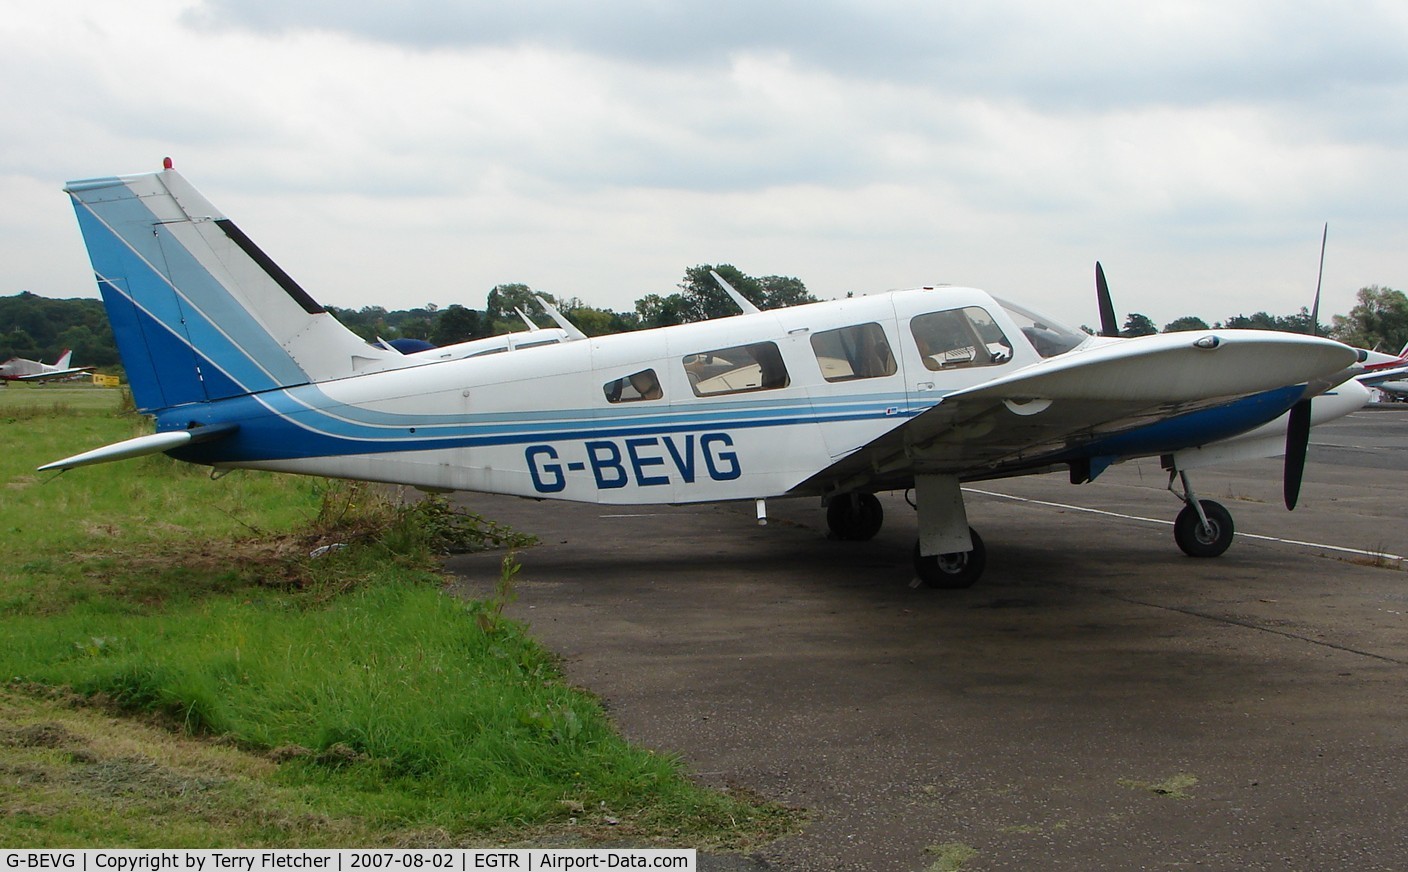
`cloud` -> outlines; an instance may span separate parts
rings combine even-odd
[[[1399,240],[1408,212],[1402,173],[1408,118],[1386,110],[1407,98],[1404,13],[1396,5],[1226,2],[1141,6],[1099,2],[1069,9],[1012,0],[990,4],[859,2],[688,5],[661,0],[496,4],[409,1],[396,4],[290,3],[223,0],[55,0],[11,14],[0,34],[0,88],[11,111],[0,149],[0,175],[17,194],[7,223],[72,248],[72,214],[55,188],[64,178],[155,169],[166,154],[304,283],[336,305],[392,304],[384,295],[478,305],[492,284],[520,280],[620,309],[647,292],[668,291],[687,265],[728,260],[753,273],[797,274],[822,296],[939,281],[979,284],[1057,308],[1070,320],[1088,320],[1091,262],[1103,257],[1128,304],[1161,322],[1194,311],[1216,320],[1228,298],[1280,312],[1314,266],[1321,221],[1332,221],[1327,283],[1350,303],[1357,284],[1403,284]],[[91,292],[81,258],[58,258],[54,293]],[[23,263],[27,254],[0,238],[0,258]]]
[[[1108,0],[1075,6],[1022,0],[917,4],[882,0],[785,0],[768,4],[723,0],[708,6],[665,0],[618,0],[589,4],[560,0],[517,3],[414,0],[393,4],[349,4],[328,0],[291,4],[275,0],[205,0],[187,15],[202,26],[246,28],[266,33],[298,31],[335,32],[418,50],[480,50],[532,46],[549,51],[601,56],[650,68],[722,68],[738,56],[783,54],[800,65],[844,77],[916,85],[987,99],[1011,99],[1069,109],[1117,108],[1152,102],[1171,104],[1275,99],[1285,95],[1342,95],[1347,91],[1401,85],[1408,76],[1408,56],[1400,49],[1408,30],[1408,12],[1391,3],[1361,3],[1349,10],[1337,3],[1216,0],[1170,4],[1130,4]]]

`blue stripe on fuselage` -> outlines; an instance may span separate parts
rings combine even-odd
[[[634,436],[822,424],[833,422],[882,419],[897,422],[920,414],[924,410],[862,409],[843,402],[814,408],[805,403],[765,409],[677,408],[659,415],[596,419],[589,410],[525,413],[516,419],[509,413],[436,417],[425,415],[408,416],[398,428],[391,425],[396,416],[379,412],[377,425],[330,417],[330,413],[344,414],[352,408],[334,402],[313,385],[171,410],[160,416],[158,430],[183,429],[194,424],[238,423],[240,430],[229,438],[172,452],[181,459],[204,463],[231,463],[311,457],[526,444],[558,440],[602,439]],[[1166,453],[1237,435],[1282,415],[1302,394],[1302,387],[1289,386],[1092,441],[1055,459],[1109,456],[1143,456]]]
[[[412,423],[393,429],[386,425],[370,426],[330,418],[322,411],[293,402],[290,395],[317,396],[332,409],[344,412],[313,385],[286,391],[278,391],[170,410],[159,415],[158,430],[162,431],[216,423],[237,423],[240,429],[229,438],[172,452],[179,459],[205,463],[249,461],[535,443],[545,440],[567,440],[798,425],[882,418],[893,421],[920,413],[895,413],[893,409],[874,411],[815,410],[805,403],[792,409],[764,409],[741,414],[740,410],[718,411],[704,407],[676,410],[670,415],[597,420],[582,410],[531,414],[531,420],[505,420],[505,415],[455,416],[438,428]],[[413,416],[417,421],[431,416]]]

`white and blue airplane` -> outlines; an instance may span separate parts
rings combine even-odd
[[[860,541],[874,536],[883,522],[877,492],[913,488],[919,528],[913,563],[920,578],[933,587],[968,587],[983,573],[986,549],[967,519],[961,483],[1068,469],[1072,483],[1092,481],[1115,461],[1160,456],[1185,505],[1174,530],[1177,543],[1191,556],[1221,555],[1233,538],[1233,520],[1223,506],[1194,497],[1186,470],[1243,456],[1287,454],[1287,505],[1295,504],[1310,423],[1338,417],[1364,404],[1367,392],[1350,378],[1356,352],[1326,338],[1261,331],[1212,330],[1124,339],[1088,335],[976,289],[936,286],[743,314],[700,323],[588,338],[554,312],[560,327],[409,353],[367,343],[346,329],[167,163],[162,172],[73,182],[68,186],[138,409],[156,418],[156,432],[42,466],[57,470],[158,452],[219,470],[242,468],[389,482],[435,491],[474,491],[611,504],[663,504],[753,500],[762,521],[767,498],[820,497],[834,536]]]

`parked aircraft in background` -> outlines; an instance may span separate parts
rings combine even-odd
[[[65,350],[53,366],[38,361],[15,357],[9,359],[0,364],[0,380],[36,382],[68,378],[78,375],[92,372],[96,368],[91,366],[79,367],[71,367],[72,350]]]
[[[1355,377],[1360,383],[1394,397],[1408,397],[1408,344],[1405,344],[1397,356],[1374,351],[1367,351],[1362,366],[1363,372]]]
[[[1175,528],[1176,541],[1189,555],[1216,556],[1232,541],[1233,521],[1223,506],[1194,497],[1186,470],[1246,453],[1287,454],[1287,504],[1296,501],[1310,423],[1343,415],[1363,404],[1366,390],[1350,378],[1355,351],[1328,339],[1263,331],[1212,330],[1126,339],[1092,337],[977,289],[937,286],[744,314],[703,322],[588,339],[553,311],[560,328],[407,353],[366,343],[346,329],[168,164],[164,172],[72,182],[68,186],[139,410],[155,416],[157,432],[45,465],[58,470],[157,452],[219,469],[250,468],[407,484],[430,490],[465,490],[614,504],[755,500],[763,518],[766,498],[820,497],[832,532],[841,539],[870,539],[883,523],[876,491],[913,489],[918,518],[915,570],[932,587],[967,587],[983,572],[986,548],[967,520],[960,483],[1065,469],[1073,483],[1093,482],[1111,463],[1139,456],[1161,456],[1186,505]]]

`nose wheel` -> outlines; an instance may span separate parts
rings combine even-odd
[[[1215,501],[1198,499],[1194,496],[1185,473],[1170,473],[1169,490],[1185,502],[1185,506],[1177,516],[1174,526],[1175,541],[1183,552],[1191,557],[1208,558],[1219,556],[1225,552],[1232,542],[1235,532],[1232,516],[1226,508]],[[1182,479],[1183,493],[1179,494],[1173,487],[1174,475]]]

